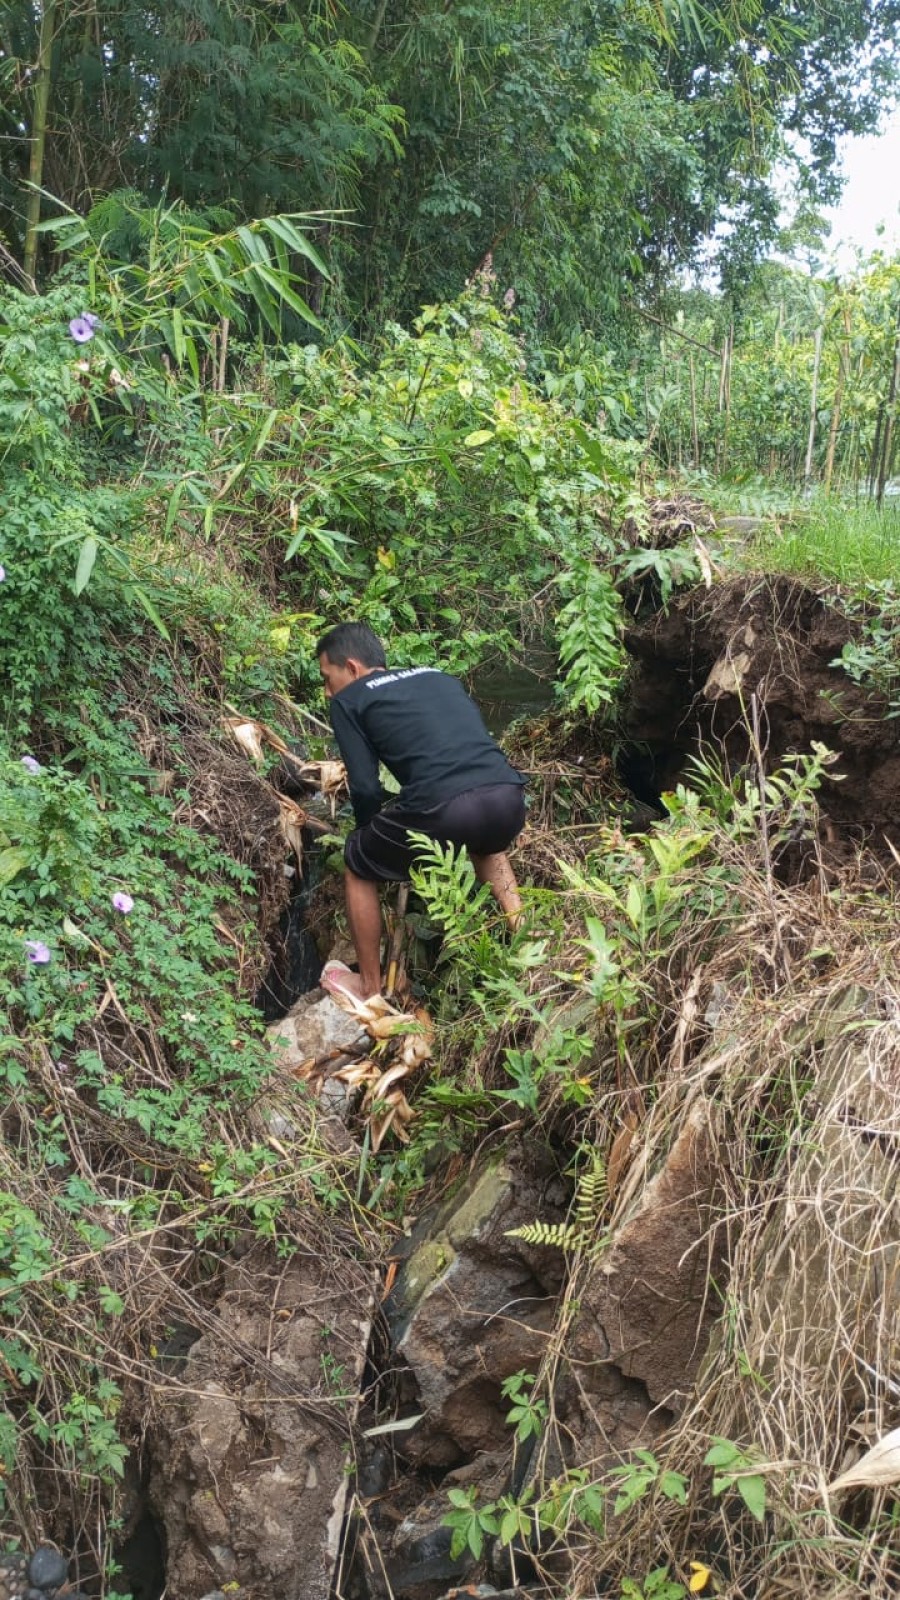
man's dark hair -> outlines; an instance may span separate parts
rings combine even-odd
[[[335,626],[323,635],[316,645],[316,658],[324,654],[334,666],[344,666],[351,657],[368,667],[383,667],[387,664],[383,643],[367,624],[360,622],[345,622]]]

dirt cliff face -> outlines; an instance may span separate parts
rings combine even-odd
[[[840,757],[819,791],[827,843],[845,850],[863,842],[883,851],[885,839],[900,848],[900,726],[888,717],[885,699],[854,683],[841,667],[832,665],[859,627],[830,597],[791,577],[742,576],[708,590],[699,587],[671,604],[668,610],[630,627],[626,643],[634,665],[626,713],[626,735],[645,749],[648,767],[658,791],[674,785],[690,756],[703,752],[723,759],[732,774],[752,760],[754,700],[765,767],[772,772],[789,752],[807,752],[819,741]]]
[[[330,1262],[311,1252],[280,1263],[276,1252],[258,1247],[230,1270],[229,1284],[203,1334],[190,1349],[181,1386],[162,1396],[155,1415],[151,1501],[166,1535],[168,1593],[176,1600],[197,1600],[218,1589],[237,1590],[248,1600],[327,1600],[338,1550],[348,1482],[347,1465],[351,1427],[371,1325],[372,1273],[351,1261]]]

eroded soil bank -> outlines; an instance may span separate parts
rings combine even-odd
[[[853,682],[835,662],[860,629],[834,598],[793,578],[752,576],[690,591],[661,612],[629,628],[626,643],[634,665],[626,701],[624,730],[636,747],[633,758],[647,788],[661,792],[688,774],[690,758],[700,756],[726,763],[733,775],[757,766],[761,755],[766,771],[774,770],[789,752],[807,753],[818,741],[841,758],[823,781],[819,799],[827,822],[823,842],[826,849],[846,853],[865,843],[883,852],[885,839],[900,847],[900,746],[897,721],[889,718],[887,701]]]

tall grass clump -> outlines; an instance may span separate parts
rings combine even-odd
[[[837,500],[821,500],[783,520],[777,519],[763,529],[753,543],[749,555],[752,562],[768,570],[795,574],[807,578],[816,576],[855,589],[868,582],[900,581],[900,508]]]

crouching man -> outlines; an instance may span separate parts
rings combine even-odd
[[[479,711],[458,680],[432,667],[387,668],[382,642],[366,624],[351,621],[332,628],[318,641],[317,655],[335,736],[347,771],[356,827],[345,844],[345,889],[348,920],[359,969],[358,977],[342,968],[326,968],[322,983],[364,1000],[380,991],[381,916],[378,883],[406,880],[416,856],[410,831],[468,849],[479,880],[488,883],[512,925],[522,909],[517,884],[505,852],[525,823],[524,779],[509,763],[487,731]],[[385,800],[379,778],[380,761],[401,785],[399,794]]]

